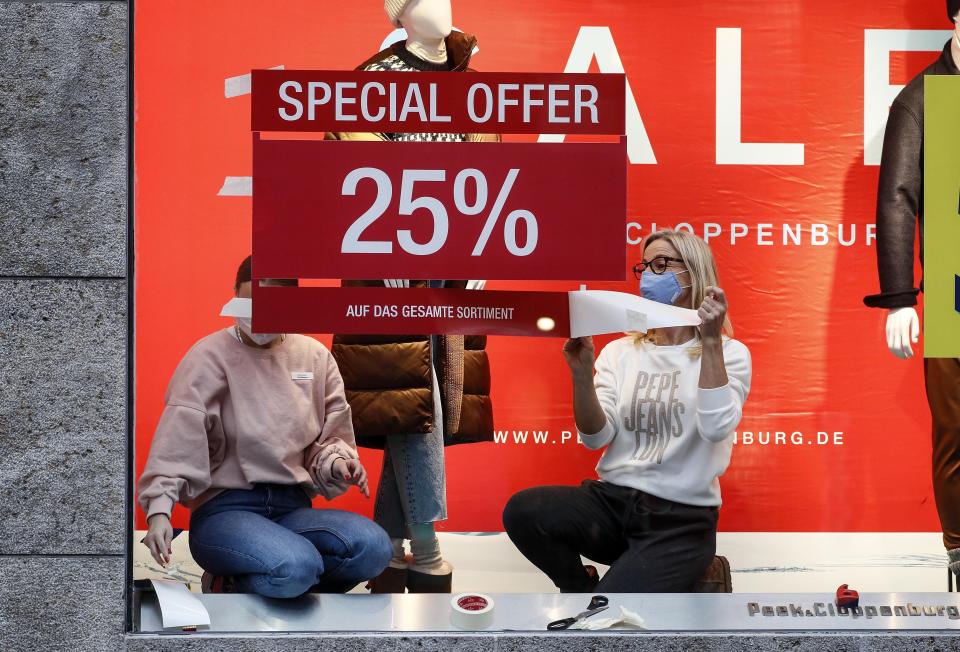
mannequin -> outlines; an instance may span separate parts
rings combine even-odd
[[[401,5],[401,11],[398,15],[395,24],[406,29],[408,36],[406,43],[406,49],[427,62],[442,64],[447,61],[446,38],[452,33],[452,8],[449,0],[411,0],[405,3],[389,2],[385,5],[389,14],[392,6]]]
[[[374,518],[389,534],[394,553],[388,569],[369,584],[372,592],[450,592],[452,585],[452,566],[442,558],[433,523],[446,519],[444,445],[493,440],[492,409],[489,398],[489,368],[485,350],[485,337],[411,335],[407,336],[334,336],[333,352],[345,379],[347,398],[353,410],[355,431],[359,445],[384,449],[384,466],[378,487]],[[477,39],[452,30],[451,0],[385,0],[385,10],[392,23],[407,29],[407,42],[394,44],[367,60],[359,69],[370,71],[415,72],[466,72]],[[327,138],[341,140],[361,140],[451,142],[497,141],[499,137],[474,134],[432,133],[332,133]],[[386,280],[342,282],[344,286],[435,287],[482,289],[483,281]],[[410,556],[404,547],[409,538]]]
[[[946,44],[940,57],[909,83],[897,97],[891,107],[885,135],[878,191],[877,218],[877,251],[881,293],[864,298],[865,305],[888,309],[885,332],[888,350],[898,358],[907,359],[913,357],[913,345],[919,341],[920,321],[915,307],[920,289],[913,287],[914,270],[913,255],[914,232],[919,219],[921,239],[920,246],[921,265],[923,258],[923,79],[925,75],[960,75],[960,0],[947,0],[947,12],[955,27],[953,36]],[[942,359],[926,358],[924,362],[926,392],[933,422],[933,480],[935,496],[951,570],[960,576],[960,359]]]

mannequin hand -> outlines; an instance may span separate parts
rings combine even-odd
[[[724,291],[720,288],[711,286],[706,288],[704,301],[697,311],[702,323],[698,328],[703,339],[711,339],[720,340],[728,306]]]
[[[172,552],[171,548],[171,544],[173,536],[173,530],[169,517],[165,514],[155,514],[148,519],[148,532],[142,542],[150,551],[152,556],[160,565],[165,567],[170,560]]]
[[[567,363],[571,370],[574,376],[582,375],[587,376],[592,376],[595,360],[595,347],[591,336],[568,339],[563,346],[563,353]]]
[[[360,461],[356,459],[351,459],[339,458],[333,462],[333,476],[346,481],[350,484],[356,485],[366,497],[370,497],[367,474]]]
[[[886,322],[886,339],[888,348],[891,353],[901,359],[910,359],[913,355],[913,350],[911,344],[917,344],[919,336],[919,317],[914,307],[904,307],[890,310]]]

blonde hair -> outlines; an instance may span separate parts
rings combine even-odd
[[[690,291],[691,306],[683,306],[698,309],[706,295],[706,287],[720,287],[719,279],[714,256],[708,244],[701,238],[689,232],[665,229],[650,234],[643,242],[641,251],[645,252],[646,248],[654,241],[663,240],[672,246],[682,260],[689,274],[691,286]],[[653,328],[646,333],[634,333],[634,343],[641,344],[652,341]],[[733,327],[728,314],[726,315],[721,330],[722,336],[733,338]],[[702,352],[699,330],[696,330],[697,343],[690,350],[691,357],[698,357]]]

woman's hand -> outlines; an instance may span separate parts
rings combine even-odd
[[[563,353],[567,363],[571,370],[574,376],[592,377],[595,361],[595,349],[592,337],[586,336],[577,338],[568,339],[563,346]]]
[[[346,459],[341,457],[335,460],[333,464],[332,470],[334,477],[340,479],[357,486],[364,495],[369,498],[370,495],[366,470],[358,459]]]
[[[171,544],[173,536],[173,529],[169,517],[165,514],[155,514],[148,519],[148,532],[142,542],[150,551],[152,556],[160,565],[165,567],[170,560],[172,552],[171,548]]]
[[[573,398],[574,417],[578,428],[581,432],[590,434],[597,433],[603,428],[606,422],[606,417],[599,402],[594,384],[595,348],[592,337],[587,336],[576,338],[568,339],[563,346],[563,353],[572,374]]]
[[[710,286],[705,289],[705,298],[698,310],[698,314],[702,321],[699,330],[703,340],[720,340],[723,324],[725,320],[728,307],[727,300],[724,292],[721,288]]]

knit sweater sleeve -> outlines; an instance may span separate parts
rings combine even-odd
[[[211,486],[211,449],[222,449],[222,445],[210,440],[215,421],[219,418],[211,408],[225,382],[222,372],[211,358],[194,346],[180,362],[169,384],[162,413],[152,441],[147,463],[138,483],[138,501],[149,517],[159,513],[170,515],[174,504],[195,499]]]
[[[598,355],[595,365],[594,387],[600,404],[606,418],[604,425],[597,433],[586,433],[578,431],[580,439],[587,448],[595,450],[604,447],[612,441],[618,432],[618,403],[619,395],[618,362],[616,352],[617,346],[616,342],[610,342]]]
[[[728,378],[728,383],[722,387],[709,389],[697,388],[696,424],[701,437],[707,441],[717,443],[724,440],[734,432],[742,417],[744,404],[749,393],[752,374],[752,366],[750,354],[746,346],[735,340],[725,340],[724,345],[724,364]]]
[[[356,447],[352,421],[351,409],[346,399],[343,382],[336,363],[332,355],[325,348],[317,360],[318,372],[323,373],[324,381],[322,387],[323,395],[318,397],[323,406],[322,424],[321,432],[304,453],[304,466],[309,472],[318,492],[329,500],[346,492],[350,484],[334,473],[333,466],[337,459],[352,460],[359,459]]]

